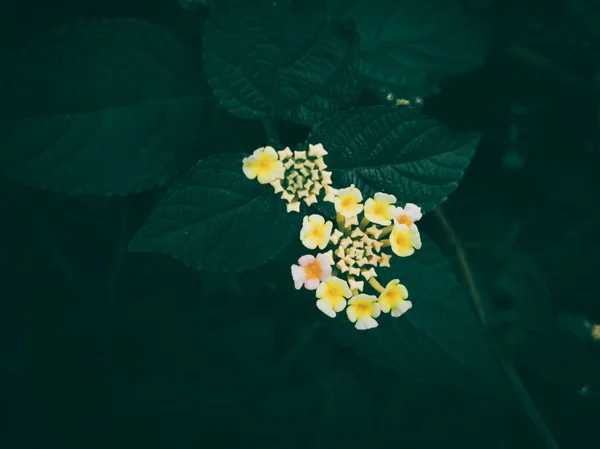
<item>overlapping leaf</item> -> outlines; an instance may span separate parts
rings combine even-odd
[[[456,188],[479,141],[479,135],[474,133],[456,133],[444,124],[408,109],[380,107],[368,107],[349,110],[317,126],[308,138],[311,143],[322,143],[329,152],[327,162],[333,173],[334,185],[340,188],[354,184],[368,197],[379,191],[394,194],[400,203],[411,202],[419,205],[425,209],[430,209],[445,200]]]
[[[358,331],[346,320],[333,320],[337,334],[349,345],[371,360],[392,369],[405,380],[397,383],[396,388],[413,388],[415,383],[463,391],[486,396],[503,396],[506,392],[506,386],[501,369],[488,345],[483,329],[476,318],[467,295],[459,285],[453,272],[434,242],[423,234],[423,248],[409,258],[392,258],[392,268],[378,270],[378,280],[383,285],[393,279],[399,279],[407,288],[414,307],[401,317],[393,318],[384,313],[378,320],[380,324],[377,328],[362,332]]]
[[[201,66],[188,49],[167,31],[150,23],[127,19],[109,19],[105,20],[81,21],[58,28],[17,52],[8,61],[0,77],[0,170],[11,178],[34,186],[72,194],[127,194],[170,182],[189,160],[190,156],[201,141],[203,119],[209,107],[210,91],[202,77]]]
[[[272,188],[247,179],[242,172],[242,157],[238,155],[226,155],[200,161],[158,204],[130,243],[130,250],[137,252],[154,252],[169,255],[196,269],[227,271],[239,271],[256,267],[278,255],[299,233],[300,220],[297,214],[286,214],[285,203],[273,193]]]
[[[456,0],[381,0],[374,2],[367,0],[330,0],[332,11],[336,16],[354,20],[360,36],[362,48],[361,73],[376,85],[385,85],[393,91],[397,89],[404,91],[408,89],[426,95],[435,92],[440,81],[452,76],[459,75],[482,65],[490,43],[488,27],[480,21],[467,15],[463,10],[463,2]]]
[[[358,37],[353,27],[327,21],[323,2],[313,1],[290,5],[264,0],[233,0],[228,8],[216,8],[213,16],[206,26],[204,45],[205,70],[210,84],[224,107],[232,113],[241,117],[258,119],[278,115],[289,121],[300,123],[314,123],[333,115],[345,104],[353,98],[359,78],[359,52]]]

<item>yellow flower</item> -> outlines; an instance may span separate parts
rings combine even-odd
[[[364,208],[364,216],[371,222],[385,226],[390,225],[392,220],[395,209],[393,205],[396,201],[396,197],[394,196],[379,192],[374,195],[374,198],[367,199]]]
[[[336,211],[343,216],[349,218],[357,215],[363,210],[362,199],[363,199],[360,190],[353,185],[349,187],[338,190],[334,200],[335,208]]]
[[[302,256],[298,261],[298,265],[292,265],[291,270],[292,275],[296,289],[300,289],[303,285],[307,290],[316,290],[320,283],[328,279],[332,273],[332,261],[326,254],[317,254],[317,256],[307,255]]]
[[[346,281],[336,277],[331,277],[320,284],[317,289],[316,296],[319,299],[316,304],[321,311],[333,319],[336,315],[336,312],[342,311],[346,305],[346,298],[349,298],[352,294],[347,282]]]
[[[421,241],[419,232],[416,226],[411,226],[410,228],[405,224],[399,224],[394,226],[389,239],[391,248],[393,253],[401,257],[406,257],[412,255],[415,249],[421,249]]]
[[[388,283],[378,298],[378,303],[382,312],[387,313],[391,311],[391,315],[394,317],[399,317],[412,307],[411,301],[406,300],[408,297],[408,292],[405,286],[401,284],[397,278]]]
[[[332,222],[328,221],[326,222],[322,216],[315,214],[303,217],[303,225],[300,234],[300,238],[304,246],[310,249],[314,249],[318,247],[323,250],[328,244],[331,236],[333,226]]]
[[[356,329],[363,330],[374,328],[378,326],[376,319],[380,314],[380,307],[377,302],[377,297],[372,295],[363,294],[359,294],[348,301],[347,315],[349,320],[355,324]]]
[[[268,146],[255,150],[252,155],[243,159],[243,171],[247,178],[252,179],[258,178],[259,183],[264,184],[268,184],[274,182],[275,180],[284,178],[285,169],[282,162],[278,160],[278,155],[274,148]]]
[[[400,207],[401,206],[396,207],[394,214],[394,225],[404,224],[409,228],[422,218],[421,208],[412,203],[407,203],[404,208]]]

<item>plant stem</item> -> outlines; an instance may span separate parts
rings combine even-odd
[[[270,117],[262,120],[263,126],[268,140],[268,144],[276,149],[281,147],[281,141],[277,124],[275,117]]]
[[[558,449],[559,447],[550,430],[544,421],[541,415],[530,396],[519,375],[511,363],[503,356],[502,351],[496,344],[492,343],[491,346],[504,372],[507,379],[519,400],[522,407],[532,423],[539,433],[548,449]],[[435,209],[435,215],[448,241],[454,246],[454,250],[465,282],[466,282],[470,297],[480,322],[485,329],[487,326],[487,320],[482,300],[482,296],[475,282],[472,270],[469,264],[467,256],[459,239],[442,210],[441,206],[438,205]]]

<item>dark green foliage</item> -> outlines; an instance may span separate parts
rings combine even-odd
[[[330,0],[333,16],[352,20],[356,25],[361,41],[361,74],[376,86],[384,86],[392,92],[410,89],[423,96],[439,92],[439,83],[451,77],[463,74],[482,65],[490,44],[491,33],[485,22],[466,13],[460,0],[380,0],[375,2],[368,0]]]
[[[109,19],[76,22],[51,31],[12,55],[0,77],[0,170],[9,177],[33,186],[73,194],[104,195],[137,192],[172,181],[185,165],[205,134],[203,123],[214,109],[215,104],[202,77],[201,68],[188,49],[167,31],[151,23],[130,19]]]
[[[394,371],[400,378],[396,388],[409,390],[426,385],[435,388],[442,388],[486,396],[505,397],[507,393],[507,385],[497,362],[486,340],[483,329],[477,319],[464,290],[460,287],[452,270],[433,241],[422,234],[423,247],[412,256],[405,258],[392,258],[392,268],[378,270],[378,281],[384,286],[393,279],[399,279],[408,289],[413,308],[398,319],[384,313],[378,320],[380,326],[368,332],[357,332],[348,320],[336,320],[335,331],[344,342],[367,358]]]
[[[286,213],[285,203],[274,194],[271,186],[248,180],[242,172],[242,157],[238,155],[228,155],[209,158],[199,162],[160,200],[147,220],[130,243],[130,250],[138,252],[156,252],[169,255],[196,269],[227,271],[246,270],[262,264],[278,255],[292,239],[298,237],[301,219],[297,215]]]
[[[181,10],[178,1],[108,0],[101,2],[0,1],[0,287],[0,401],[4,406],[1,447],[81,449],[134,447],[275,449],[366,448],[586,449],[596,447],[600,389],[600,345],[593,339],[592,324],[600,324],[597,288],[599,148],[597,7],[594,1],[490,0],[327,0],[218,0],[193,12]],[[302,214],[289,214],[271,187],[243,177],[241,158],[271,141],[302,150],[307,142],[325,144],[335,187],[356,183],[366,198],[381,189],[430,211],[419,223],[424,246],[411,257],[392,259],[392,268],[376,270],[381,284],[398,277],[407,288],[414,307],[398,319],[382,313],[377,329],[358,332],[342,313],[333,321],[316,308],[314,292],[295,291],[289,267],[307,252],[298,239]],[[487,55],[489,31],[496,31],[493,51]],[[496,351],[508,376],[503,376],[488,344]],[[331,215],[332,204],[322,202],[316,209]]]
[[[228,7],[218,7],[206,27],[204,43],[205,51],[204,57],[205,71],[212,88],[221,101],[221,105],[233,114],[241,117],[260,119],[276,115],[295,123],[312,124],[331,116],[352,99],[356,91],[358,81],[359,55],[358,36],[351,25],[328,21],[323,2],[313,1],[288,5],[283,2],[275,2],[263,0],[236,0],[228,3]]]
[[[327,162],[333,173],[334,183],[340,188],[355,184],[367,198],[379,191],[394,194],[400,203],[413,202],[427,210],[444,201],[456,188],[479,142],[479,136],[474,133],[457,133],[438,121],[424,116],[413,110],[379,106],[349,110],[328,121],[317,126],[309,136],[309,143],[322,143],[330,152]]]

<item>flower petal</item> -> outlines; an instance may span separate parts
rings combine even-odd
[[[400,301],[396,308],[393,309],[391,315],[393,317],[398,317],[402,315],[407,312],[411,307],[412,309],[412,302],[407,300],[402,300],[404,301]]]
[[[336,313],[333,309],[331,305],[328,301],[321,299],[319,299],[316,303],[317,307],[325,314],[333,319],[336,315]]]
[[[419,221],[422,217],[422,212],[420,207],[412,203],[407,203],[404,208],[404,213],[414,222]]]
[[[303,268],[297,265],[292,265],[291,268],[291,272],[294,282],[295,287],[297,290],[301,289],[306,279],[305,272]]]
[[[378,326],[377,322],[374,318],[370,317],[363,317],[356,322],[355,327],[356,329],[361,330],[366,330],[374,328]]]

